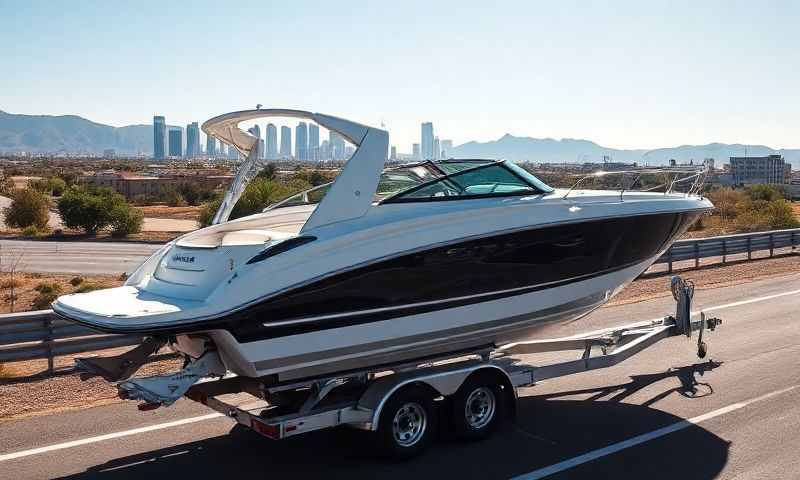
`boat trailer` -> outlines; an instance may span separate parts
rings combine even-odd
[[[421,452],[431,440],[440,416],[447,419],[456,436],[468,440],[476,440],[490,435],[506,409],[513,409],[518,388],[529,387],[544,380],[614,366],[668,337],[697,335],[697,355],[703,359],[708,352],[703,336],[705,330],[714,330],[723,322],[699,312],[699,318],[692,320],[691,307],[694,285],[674,276],[671,285],[676,304],[676,313],[662,319],[635,323],[557,339],[526,341],[499,346],[488,345],[482,348],[399,364],[388,365],[289,383],[270,385],[255,379],[234,376],[196,383],[186,390],[185,396],[233,419],[239,424],[275,440],[317,430],[344,425],[374,432],[383,453],[395,458],[408,458]],[[580,358],[544,365],[533,365],[520,361],[518,355],[578,350]],[[451,415],[441,415],[445,408]]]

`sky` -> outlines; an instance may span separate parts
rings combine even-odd
[[[151,123],[153,115],[162,114],[172,126],[200,122],[219,114],[254,107],[296,108],[340,116],[375,126],[384,124],[399,152],[410,152],[412,142],[419,142],[421,121],[433,121],[436,135],[458,143],[496,139],[507,133],[520,136],[587,139],[614,148],[652,148],[713,142],[763,144],[776,148],[800,148],[800,2],[784,1],[603,1],[399,1],[238,1],[234,3],[203,1],[32,1],[0,0],[0,111],[28,114],[74,114],[114,126]]]

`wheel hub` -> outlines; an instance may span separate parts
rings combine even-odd
[[[496,400],[494,392],[489,388],[485,387],[481,387],[472,391],[468,397],[465,406],[465,416],[468,426],[474,429],[479,429],[484,427],[491,422],[495,414],[496,408]]]
[[[427,419],[425,411],[422,406],[416,403],[411,402],[405,404],[398,409],[393,419],[392,428],[394,438],[398,445],[405,447],[410,447],[417,443],[424,435],[427,425]]]

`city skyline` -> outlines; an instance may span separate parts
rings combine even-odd
[[[793,80],[800,67],[797,38],[787,34],[800,12],[797,3],[777,1],[765,5],[721,2],[644,3],[621,1],[612,9],[600,4],[510,2],[503,9],[445,2],[425,5],[425,18],[410,18],[402,12],[415,6],[355,4],[337,11],[290,3],[279,8],[262,2],[244,3],[250,17],[263,19],[263,28],[253,31],[247,18],[211,2],[197,1],[189,11],[179,5],[108,5],[88,0],[70,8],[56,8],[58,23],[47,29],[28,28],[53,15],[47,4],[6,0],[0,6],[0,15],[16,19],[0,32],[0,41],[15,46],[4,59],[12,74],[0,78],[0,109],[20,113],[78,114],[109,125],[149,124],[153,111],[170,112],[180,125],[271,100],[267,106],[305,109],[346,117],[377,126],[384,123],[401,151],[416,141],[420,118],[448,126],[455,143],[491,140],[506,133],[543,138],[588,138],[614,148],[644,148],[713,142],[759,144],[788,148],[800,146],[797,91]],[[252,60],[247,48],[229,50],[212,39],[221,37],[235,45],[266,44],[270,65]],[[241,72],[221,79],[207,74],[207,57],[225,56],[226,70]],[[320,71],[332,73],[322,85],[317,79]],[[187,45],[179,50],[161,48],[166,44]],[[473,25],[470,36],[463,36],[463,25]],[[319,39],[333,36],[338,40],[321,44]],[[315,35],[296,35],[299,27]],[[350,28],[336,28],[346,19]]]

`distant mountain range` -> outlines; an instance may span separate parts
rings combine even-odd
[[[800,165],[800,149],[775,149],[761,145],[749,145],[714,143],[703,145],[687,145],[649,150],[645,149],[616,149],[603,147],[591,141],[579,139],[566,139],[558,140],[547,138],[518,137],[507,134],[497,140],[485,142],[469,142],[454,148],[452,156],[460,158],[503,158],[516,161],[563,163],[602,162],[604,156],[611,157],[612,161],[619,162],[658,165],[667,164],[671,158],[681,163],[693,160],[696,164],[706,158],[715,158],[718,166],[728,162],[729,157],[734,156],[760,156],[772,154],[781,154],[797,169]]]
[[[793,164],[793,168],[800,168],[800,149],[774,149],[767,146],[713,143],[705,145],[687,145],[649,150],[645,149],[619,149],[607,148],[588,140],[519,137],[507,134],[497,140],[485,142],[469,142],[453,148],[452,156],[463,158],[504,158],[516,161],[563,163],[602,162],[604,156],[610,157],[613,161],[654,165],[665,164],[672,158],[682,163],[692,160],[699,162],[708,157],[715,158],[718,165],[727,162],[730,156],[756,155],[781,154]],[[106,149],[113,149],[119,154],[153,154],[153,125],[136,125],[117,127],[96,123],[78,116],[19,115],[0,111],[0,153],[28,152],[41,153],[100,154]]]
[[[43,153],[98,154],[107,149],[113,149],[119,154],[153,154],[153,125],[134,125],[117,127],[96,123],[81,117],[72,115],[61,116],[9,114],[0,110],[0,152],[10,153],[21,152]]]

